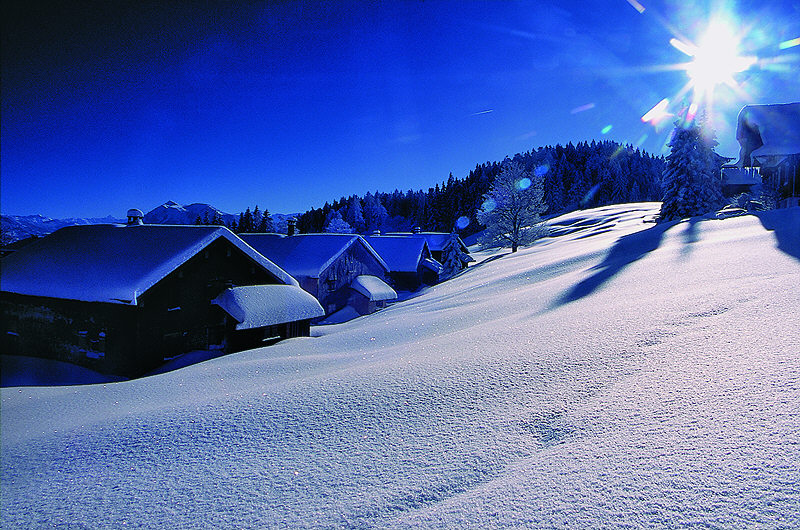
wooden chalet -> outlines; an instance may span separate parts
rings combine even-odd
[[[249,245],[297,279],[301,287],[316,298],[328,315],[352,304],[355,293],[351,285],[356,278],[363,275],[374,277],[383,283],[389,271],[387,264],[361,236],[350,234],[326,234],[305,234],[286,236],[278,234],[240,234],[241,238]]]
[[[736,137],[741,147],[738,162],[722,167],[723,190],[728,195],[742,193],[765,183],[777,192],[778,207],[795,206],[800,205],[800,102],[786,104],[748,105],[742,108],[738,116]]]
[[[392,233],[386,234],[392,236],[400,236],[424,239],[428,245],[433,259],[441,263],[443,262],[442,252],[452,234],[444,232],[423,232],[416,229],[412,232],[404,232]],[[465,255],[469,256],[469,250],[460,237],[457,236],[462,250]],[[469,263],[475,260],[470,257],[466,260],[462,260],[462,269],[467,267]]]
[[[415,291],[425,284],[432,285],[438,282],[442,267],[440,263],[433,258],[425,238],[391,235],[364,236],[370,246],[382,257],[389,267],[389,277],[391,285],[396,289],[407,291]]]
[[[0,260],[0,313],[2,317],[1,353],[46,357],[80,364],[102,372],[139,377],[174,356],[194,349],[220,349],[234,351],[263,344],[266,338],[309,335],[309,321],[323,314],[320,305],[303,291],[289,274],[259,254],[224,227],[145,225],[136,217],[127,225],[92,225],[65,227]],[[237,303],[244,285],[247,289],[247,303]]]

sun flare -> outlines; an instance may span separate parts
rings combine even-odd
[[[715,20],[710,23],[705,33],[696,45],[674,39],[670,42],[675,48],[690,56],[693,60],[685,65],[685,69],[695,92],[695,100],[710,97],[718,86],[723,84],[735,89],[739,86],[734,78],[735,74],[745,71],[757,61],[755,57],[739,55],[740,40],[728,25],[721,21]]]

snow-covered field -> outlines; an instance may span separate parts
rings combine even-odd
[[[649,202],[577,212],[553,220],[555,235],[515,254],[478,254],[479,264],[454,279],[375,314],[315,330],[316,337],[293,340],[137,380],[100,385],[2,388],[2,526],[7,527],[331,527],[667,527],[686,526],[791,528],[800,524],[800,208],[718,220],[695,220],[663,225],[642,222],[659,208]]]

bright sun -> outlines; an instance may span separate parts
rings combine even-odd
[[[696,99],[711,96],[718,85],[724,84],[734,88],[738,86],[733,76],[749,68],[756,61],[755,57],[739,56],[739,40],[727,24],[717,20],[710,23],[705,33],[696,46],[676,39],[671,39],[671,44],[676,48],[694,59],[684,66],[694,89]]]

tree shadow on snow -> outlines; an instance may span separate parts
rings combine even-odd
[[[645,256],[659,247],[665,231],[674,226],[676,222],[660,223],[647,229],[620,237],[605,257],[601,263],[593,267],[594,274],[578,283],[567,292],[562,295],[552,304],[551,309],[576,301],[591,294],[629,265]]]
[[[772,210],[760,212],[754,212],[765,229],[773,232],[777,241],[777,248],[787,254],[800,261],[800,215],[795,215],[794,208],[788,209]]]
[[[681,259],[687,259],[692,251],[692,245],[699,241],[699,235],[698,226],[697,226],[701,219],[700,217],[693,217],[688,219],[686,227],[682,235],[682,239],[684,244],[681,248],[680,253]]]

